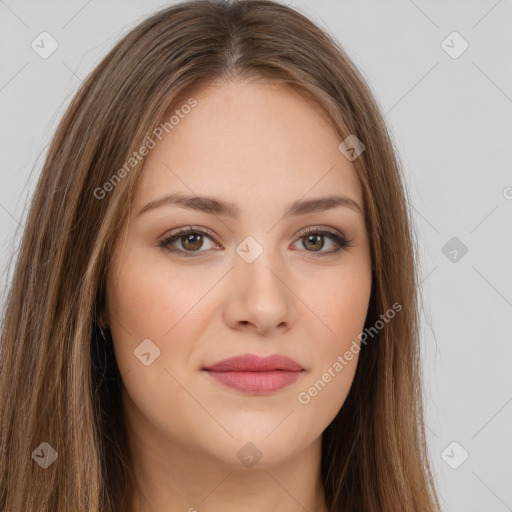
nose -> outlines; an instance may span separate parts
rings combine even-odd
[[[292,290],[293,286],[290,275],[270,254],[270,251],[264,251],[253,263],[248,263],[240,257],[235,263],[235,268],[230,272],[229,297],[224,310],[224,319],[231,328],[243,331],[253,331],[261,335],[268,335],[273,332],[280,333],[288,332],[296,321],[296,298]]]

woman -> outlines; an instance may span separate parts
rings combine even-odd
[[[229,2],[186,1],[153,14],[125,36],[83,83],[56,131],[31,205],[7,303],[2,332],[0,387],[1,428],[0,507],[4,510],[34,511],[271,510],[429,512],[440,510],[425,444],[419,356],[417,273],[413,241],[403,181],[390,138],[369,87],[339,45],[298,11],[269,0]]]

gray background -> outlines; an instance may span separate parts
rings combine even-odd
[[[421,246],[421,288],[424,296],[423,333],[428,432],[435,477],[442,496],[443,510],[462,512],[512,512],[512,377],[511,366],[512,274],[511,270],[512,180],[512,0],[431,2],[424,0],[368,1],[288,1],[335,36],[368,80],[387,119],[402,160],[414,208],[414,215]],[[23,226],[26,203],[41,167],[48,142],[78,85],[120,37],[140,19],[170,2],[156,1],[0,1],[0,153],[2,157],[0,176],[0,264],[2,292],[8,277],[6,266]],[[48,59],[42,59],[30,46],[43,30],[49,32],[60,46]],[[457,59],[449,55],[462,49],[462,41],[449,35],[456,30],[470,46]],[[470,455],[461,465],[465,451]]]

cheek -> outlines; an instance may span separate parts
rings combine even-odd
[[[143,249],[124,252],[122,263],[109,278],[107,285],[107,300],[116,360],[129,398],[143,414],[147,418],[162,431],[179,435],[181,422],[176,423],[176,411],[180,411],[180,416],[186,417],[189,425],[201,417],[200,425],[208,421],[204,411],[184,390],[190,387],[189,376],[198,370],[191,367],[191,355],[197,342],[209,321],[201,301],[218,280],[220,276],[202,273],[192,266],[178,271],[166,262],[165,258],[147,258]]]
[[[162,339],[188,321],[188,316],[193,313],[194,307],[213,285],[216,279],[211,274],[198,276],[199,270],[193,267],[182,269],[168,263],[164,257],[147,257],[147,249],[139,249],[125,255],[122,265],[109,282],[109,307],[114,321],[136,338],[149,338]]]
[[[310,428],[316,430],[325,428],[342,406],[350,390],[358,363],[360,344],[359,336],[363,330],[368,308],[371,290],[371,273],[363,269],[359,272],[353,270],[341,276],[334,287],[332,280],[315,289],[315,293],[310,295],[309,307],[323,322],[316,322],[319,334],[310,336],[315,345],[314,356],[314,364],[308,377],[296,396],[299,407],[305,408],[304,415],[311,421]]]
[[[153,252],[148,256],[148,248],[125,251],[121,264],[109,278],[107,285],[107,298],[110,321],[117,362],[122,376],[135,369],[137,373],[141,371],[141,361],[136,357],[139,351],[145,354],[144,345],[150,349],[150,361],[154,354],[159,354],[150,367],[163,368],[177,368],[184,372],[195,342],[201,337],[201,333],[210,320],[207,313],[204,309],[205,297],[219,279],[219,276],[212,272],[201,272],[196,265],[178,269],[177,265],[170,265],[164,256],[153,257]]]
[[[313,365],[294,396],[297,415],[300,420],[301,428],[306,432],[320,435],[334,419],[343,405],[351,388],[358,363],[360,344],[358,337],[364,327],[370,290],[364,285],[356,294],[352,289],[341,286],[334,290],[330,287],[330,291],[323,301],[317,303],[319,314],[324,320],[329,329],[315,321],[317,327],[327,334],[310,338],[316,347],[311,352]]]
[[[307,298],[306,304],[310,310],[320,321],[316,323],[318,330],[316,337],[315,348],[322,357],[323,363],[328,362],[328,358],[345,351],[363,330],[368,309],[372,283],[371,278],[371,272],[364,266],[351,268],[347,267],[341,271],[339,277],[331,279],[319,279],[314,287],[309,287],[301,292],[302,296]]]

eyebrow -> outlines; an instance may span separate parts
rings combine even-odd
[[[137,217],[151,210],[164,206],[170,206],[175,205],[183,208],[202,212],[208,214],[231,217],[231,218],[238,219],[241,213],[240,209],[235,203],[222,201],[213,197],[185,195],[177,193],[171,193],[147,203],[139,212]],[[362,210],[356,201],[348,197],[337,195],[330,195],[325,197],[294,201],[288,208],[283,217],[295,216],[318,212],[327,210],[342,206],[350,208],[361,214]]]

